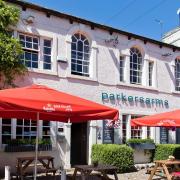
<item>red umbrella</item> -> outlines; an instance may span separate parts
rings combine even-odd
[[[115,120],[118,119],[118,110],[109,107],[78,97],[62,92],[55,90],[45,86],[39,85],[26,86],[28,87],[10,89],[2,90],[0,92],[0,110],[2,110],[0,113],[3,117],[28,118],[33,119],[37,119],[37,111],[39,114],[39,118],[42,120],[46,120],[66,122],[70,119],[71,122],[78,122],[90,120],[107,119],[111,119]]]
[[[94,102],[58,91],[45,86],[39,85],[26,86],[28,87],[10,89],[2,90],[0,92],[0,117],[9,118],[23,118],[37,120],[41,119],[42,120],[54,121],[69,122],[67,121],[76,122],[80,122],[90,120],[95,120],[108,119],[117,120],[119,115],[117,110]],[[36,175],[37,169],[36,165],[37,163],[38,141],[38,133],[36,139],[36,149],[35,166],[35,170],[34,179],[36,179]]]
[[[168,112],[161,113],[153,115],[143,117],[134,119],[131,120],[131,125],[134,126],[146,126],[163,127],[180,127],[180,109],[176,110],[175,110]]]

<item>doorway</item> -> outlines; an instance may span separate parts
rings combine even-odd
[[[176,128],[176,144],[180,144],[180,128]]]
[[[74,165],[80,164],[79,165],[83,164],[87,164],[87,123],[73,123],[71,127],[71,163],[72,167]]]

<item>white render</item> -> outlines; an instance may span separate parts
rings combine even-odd
[[[76,22],[70,23],[68,19],[63,19],[52,15],[48,18],[45,13],[27,8],[26,11],[21,11],[21,17],[18,25],[15,29],[15,36],[18,36],[18,32],[35,35],[52,39],[52,71],[42,69],[42,60],[39,61],[40,69],[29,69],[29,75],[21,79],[17,79],[17,85],[22,86],[30,85],[33,83],[46,85],[52,88],[65,92],[103,104],[113,107],[120,110],[120,120],[123,114],[128,114],[127,129],[127,139],[131,137],[130,114],[137,115],[148,115],[180,108],[180,92],[176,92],[174,89],[174,61],[176,57],[180,56],[180,51],[176,50],[174,53],[171,47],[164,47],[160,48],[159,45],[149,42],[145,43],[141,40],[133,38],[129,39],[125,35],[114,33],[110,36],[109,32],[98,28],[92,29],[90,26]],[[77,32],[81,32],[87,37],[91,44],[90,71],[90,77],[84,77],[75,75],[71,75],[71,36]],[[70,123],[64,125],[64,133],[66,141],[59,143],[57,139],[58,134],[57,129],[57,123],[53,122],[52,128],[53,150],[51,154],[55,156],[55,164],[58,169],[61,165],[68,169],[71,166],[70,161],[70,151],[66,148],[71,146],[70,131],[71,126]],[[129,83],[129,58],[130,54],[129,49],[132,47],[136,47],[141,50],[143,57],[143,74],[142,85],[134,85]],[[133,103],[128,102],[124,103],[120,101],[102,101],[102,93],[115,94],[120,94],[122,93],[128,96],[146,97],[145,98],[168,100],[169,104],[169,107],[154,105],[148,106],[139,102]],[[87,154],[88,158],[88,163],[90,163],[91,146],[96,143],[102,143],[102,140],[97,140],[96,135],[96,128],[98,127],[102,128],[102,121],[93,121],[88,123],[88,132],[89,136],[87,140],[88,144],[88,150]],[[125,75],[125,82],[119,82],[119,57],[124,55],[126,68]],[[154,62],[153,77],[153,83],[152,87],[148,87],[147,72],[147,64],[150,60]],[[13,153],[13,158],[6,158],[6,162],[2,160],[0,161],[5,163],[0,165],[3,169],[5,165],[16,163],[15,160],[19,153]],[[116,132],[115,143],[120,144],[122,135],[122,128],[121,126],[115,130]],[[151,137],[153,138],[159,143],[158,129],[151,128]],[[118,43],[116,46],[111,42],[104,41],[114,37],[114,36],[118,36]],[[28,16],[34,16],[34,23],[30,24],[23,23]],[[9,157],[8,153],[3,152],[3,146],[0,139],[1,151],[0,158]],[[175,132],[171,132],[172,136],[172,143],[175,143]],[[146,139],[145,127],[141,136]],[[163,56],[163,54],[167,53],[170,52],[170,56]],[[58,59],[61,59],[65,62],[57,62]],[[0,127],[0,135],[2,133]],[[23,156],[27,156],[25,152]]]
[[[176,46],[180,47],[180,27],[178,27],[168,32],[163,36],[162,41],[166,43],[175,45]]]

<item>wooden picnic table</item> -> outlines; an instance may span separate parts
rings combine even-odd
[[[162,168],[162,170],[167,179],[168,180],[172,180],[172,176],[169,171],[168,168],[172,166],[174,166],[172,171],[179,171],[180,160],[158,160],[154,161],[155,163],[155,165],[152,171],[151,172],[150,176],[148,180],[152,180],[152,179],[156,172],[158,168]]]
[[[115,179],[116,180],[118,180],[117,171],[117,167],[111,165],[107,165],[99,164],[97,166],[91,165],[76,165],[74,166],[75,168],[73,176],[73,180],[75,180],[78,170],[81,174],[82,178],[82,180],[85,180],[92,172],[93,171],[97,171],[101,173],[101,175],[105,178],[103,179],[109,180],[110,178],[108,176],[109,173],[114,175]]]
[[[20,176],[21,179],[23,179],[23,177],[26,173],[29,167],[33,165],[34,168],[34,166],[33,162],[35,161],[35,157],[18,157],[17,160],[17,175]],[[37,161],[42,166],[44,171],[46,174],[50,172],[52,172],[54,176],[56,172],[56,169],[54,167],[54,157],[50,156],[38,156]]]

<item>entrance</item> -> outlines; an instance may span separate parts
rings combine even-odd
[[[180,128],[176,128],[176,144],[180,144]]]
[[[87,164],[87,123],[72,123],[71,130],[71,164],[72,166],[75,165]]]

